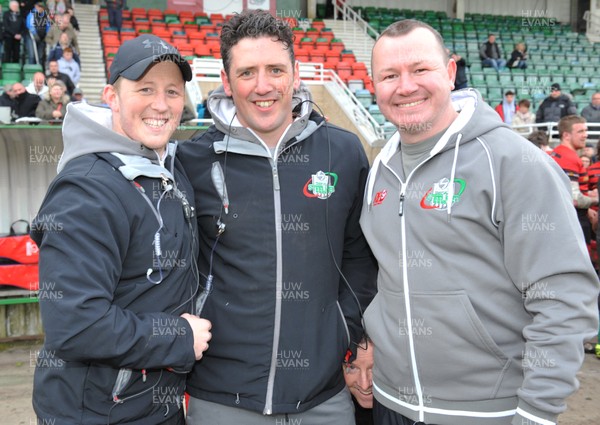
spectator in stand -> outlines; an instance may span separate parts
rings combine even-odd
[[[48,64],[47,78],[52,77],[63,82],[67,90],[68,95],[71,96],[75,87],[75,86],[69,76],[59,71],[58,61],[52,59]],[[47,84],[50,88],[53,85],[47,80]]]
[[[7,106],[11,107],[11,111],[12,109],[13,111],[15,102],[14,99],[13,85],[12,83],[10,84],[6,84],[4,85],[2,94],[0,96],[0,106]]]
[[[72,48],[73,54],[73,59],[81,66],[80,58],[77,52],[72,44],[68,34],[66,33],[62,33],[59,38],[59,40],[57,44],[51,47],[50,51],[48,55],[48,61],[54,60],[58,60],[62,57],[64,49],[68,47]]]
[[[28,58],[28,64],[38,64],[43,65],[45,62],[45,51],[46,47],[45,38],[51,28],[51,21],[42,1],[37,1],[34,6],[34,7],[26,17],[26,26],[29,34],[25,37],[25,42]]]
[[[581,155],[580,157],[582,161],[583,166],[587,173],[589,166],[590,168],[591,162],[591,158],[585,155]]]
[[[15,119],[26,117],[36,117],[36,109],[41,100],[39,96],[32,94],[28,93],[22,83],[13,83],[13,90],[15,103],[13,113]]]
[[[578,155],[577,151],[584,148],[587,137],[587,126],[584,118],[577,115],[568,115],[558,121],[558,127],[560,143],[553,151],[551,155],[567,175],[571,182],[573,201],[586,242],[589,245],[591,238],[591,229],[590,222],[588,218],[588,208],[598,204],[598,194],[597,189],[588,192],[588,176],[581,159]]]
[[[344,376],[347,385],[353,397],[356,425],[374,425],[373,412],[373,382],[372,371],[374,362],[373,357],[373,345],[371,340],[364,337],[357,347],[355,360],[350,363],[348,361],[352,353],[348,351],[346,361],[343,366]]]
[[[536,130],[527,136],[527,139],[533,143],[536,146],[545,152],[549,154],[552,152],[552,148],[549,147],[549,142],[547,132],[539,130]]]
[[[41,72],[36,72],[33,77],[32,81],[30,83],[26,88],[27,92],[36,95],[41,98],[49,91],[48,87],[46,84],[46,80],[45,75]]]
[[[82,91],[78,86],[73,92],[71,99],[72,102],[83,102],[87,103],[87,101],[84,96]]]
[[[521,42],[516,44],[515,47],[507,64],[508,68],[512,68],[525,69],[527,68],[527,53],[525,44]]]
[[[593,142],[594,141],[586,141],[585,146],[580,154],[583,156],[585,156],[589,157],[592,163],[596,162],[597,160],[597,154],[596,147],[597,143]],[[588,139],[589,140],[589,136]]]
[[[535,123],[535,116],[530,110],[530,101],[527,99],[521,99],[518,103],[517,107],[512,123],[513,127],[516,126],[521,126]],[[533,127],[523,127],[515,129],[518,132],[524,134],[529,134],[533,132]]]
[[[482,62],[482,66],[493,67],[496,71],[500,72],[505,68],[506,64],[506,60],[502,58],[502,52],[499,46],[496,42],[496,38],[494,34],[488,34],[488,41],[484,42],[481,46],[479,51]]]
[[[9,9],[3,15],[3,30],[4,52],[3,61],[9,63],[20,63],[20,48],[22,36],[26,33],[26,29],[24,17],[20,13],[18,0],[11,0],[9,4]]]
[[[75,15],[74,9],[72,7],[68,7],[66,13],[70,16],[69,21],[72,26],[77,33],[79,33],[80,29],[78,21]]]
[[[51,17],[55,17],[57,15],[61,15],[65,13],[67,8],[65,4],[64,0],[47,0],[46,5],[48,12]]]
[[[77,34],[73,27],[70,23],[70,15],[66,14],[57,14],[55,18],[55,23],[50,30],[47,35],[45,41],[50,46],[54,46],[59,42],[61,34],[65,33],[68,34],[71,44],[74,48],[76,52],[80,52],[78,43]]]
[[[126,4],[126,0],[106,0],[106,5],[108,13],[109,23],[110,27],[116,28],[119,33],[120,33],[122,25],[122,15],[123,9],[127,7]]]
[[[41,119],[50,121],[55,120],[62,120],[66,111],[66,106],[70,101],[70,97],[66,94],[65,85],[57,81],[51,86],[48,94],[40,102],[36,110],[36,116]]]
[[[81,76],[80,68],[77,62],[73,57],[73,51],[69,46],[63,50],[63,54],[61,58],[57,62],[59,67],[59,71],[69,76],[72,82],[76,85],[78,84]]]
[[[581,115],[586,119],[588,123],[600,123],[600,92],[595,92],[592,96],[590,104],[583,108]],[[592,130],[600,131],[600,126],[592,127]],[[597,135],[592,138],[596,139],[600,139]]]
[[[538,109],[536,115],[536,123],[557,122],[562,118],[569,115],[573,115],[577,112],[576,107],[569,96],[561,93],[561,86],[557,83],[553,83],[551,86],[551,94],[543,100]]]
[[[515,98],[513,90],[507,90],[505,94],[503,101],[496,106],[495,110],[500,116],[503,121],[504,122],[509,125],[512,125],[514,115],[519,110],[515,103]]]
[[[466,72],[468,65],[464,58],[463,58],[455,52],[454,52],[449,56],[456,62],[457,66],[456,78],[454,82],[454,90],[458,90],[463,89],[468,87],[468,80]]]

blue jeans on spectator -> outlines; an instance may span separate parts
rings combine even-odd
[[[482,66],[487,66],[492,67],[497,71],[501,71],[506,65],[506,60],[503,59],[499,59],[487,58],[482,60]]]

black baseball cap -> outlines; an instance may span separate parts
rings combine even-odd
[[[142,77],[151,65],[158,62],[167,61],[171,61],[178,65],[181,71],[184,81],[190,81],[192,78],[192,72],[189,63],[182,57],[177,49],[157,36],[150,34],[145,34],[129,40],[122,43],[116,55],[110,68],[110,73],[109,84],[114,84],[119,77],[123,77],[129,80],[136,81]]]
[[[553,83],[551,86],[551,90],[553,90],[560,91],[561,89],[560,85],[557,83]]]

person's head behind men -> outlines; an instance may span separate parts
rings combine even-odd
[[[156,36],[147,34],[124,42],[119,49],[110,68],[109,84],[104,88],[104,97],[112,112],[113,131],[142,144],[148,148],[162,152],[179,123],[185,100],[185,81],[190,81],[192,76],[191,67],[175,48]]]
[[[236,108],[236,116],[242,125],[253,130],[269,145],[274,145],[292,120],[292,92],[300,86],[298,66],[295,62],[293,48],[293,33],[287,23],[272,16],[269,12],[258,10],[247,10],[234,16],[221,27],[221,51],[224,67],[221,76],[225,93],[232,98]]]
[[[373,355],[373,343],[369,340],[363,339],[357,347],[355,360],[351,364],[344,363],[343,368],[346,384],[352,394],[360,406],[368,409],[373,408],[373,384],[372,371],[374,362]]]
[[[587,130],[586,119],[578,115],[569,115],[560,119],[558,123],[558,130],[561,143],[574,150],[585,148],[585,143],[587,139]]]
[[[554,83],[551,85],[551,89],[550,96],[553,98],[558,98],[561,94],[561,88],[559,84],[558,83]]]
[[[397,126],[405,143],[417,143],[446,129],[457,116],[450,98],[456,75],[456,62],[447,56],[441,36],[435,29],[425,23],[414,20],[403,20],[390,25],[380,36],[375,44],[372,54],[372,62],[373,78],[377,102],[382,113],[388,120]]]
[[[595,92],[592,96],[591,100],[591,104],[595,107],[597,108],[600,107],[600,92]]]

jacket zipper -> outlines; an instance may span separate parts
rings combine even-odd
[[[410,292],[408,282],[408,278],[407,267],[402,268],[404,298],[406,315],[407,333],[409,340],[411,367],[413,373],[415,386],[418,402],[419,422],[424,422],[424,404],[422,388],[421,387],[419,374],[416,362],[416,354],[414,344],[414,338],[412,326],[412,313],[410,299]],[[404,183],[397,173],[385,164],[384,165],[398,180],[400,184],[399,203],[398,212],[400,219],[402,236],[401,240],[402,264],[407,264],[406,239],[406,230],[404,208],[405,195],[411,178],[415,171],[428,161],[432,157],[428,157],[418,164],[409,174]]]
[[[270,369],[269,373],[267,389],[263,414],[268,415],[272,414],[274,384],[276,372],[278,347],[281,323],[281,305],[282,301],[280,295],[282,291],[282,249],[281,218],[281,207],[280,186],[277,165],[277,158],[270,159],[272,168],[274,205],[275,221],[276,249],[276,290],[273,344]]]

